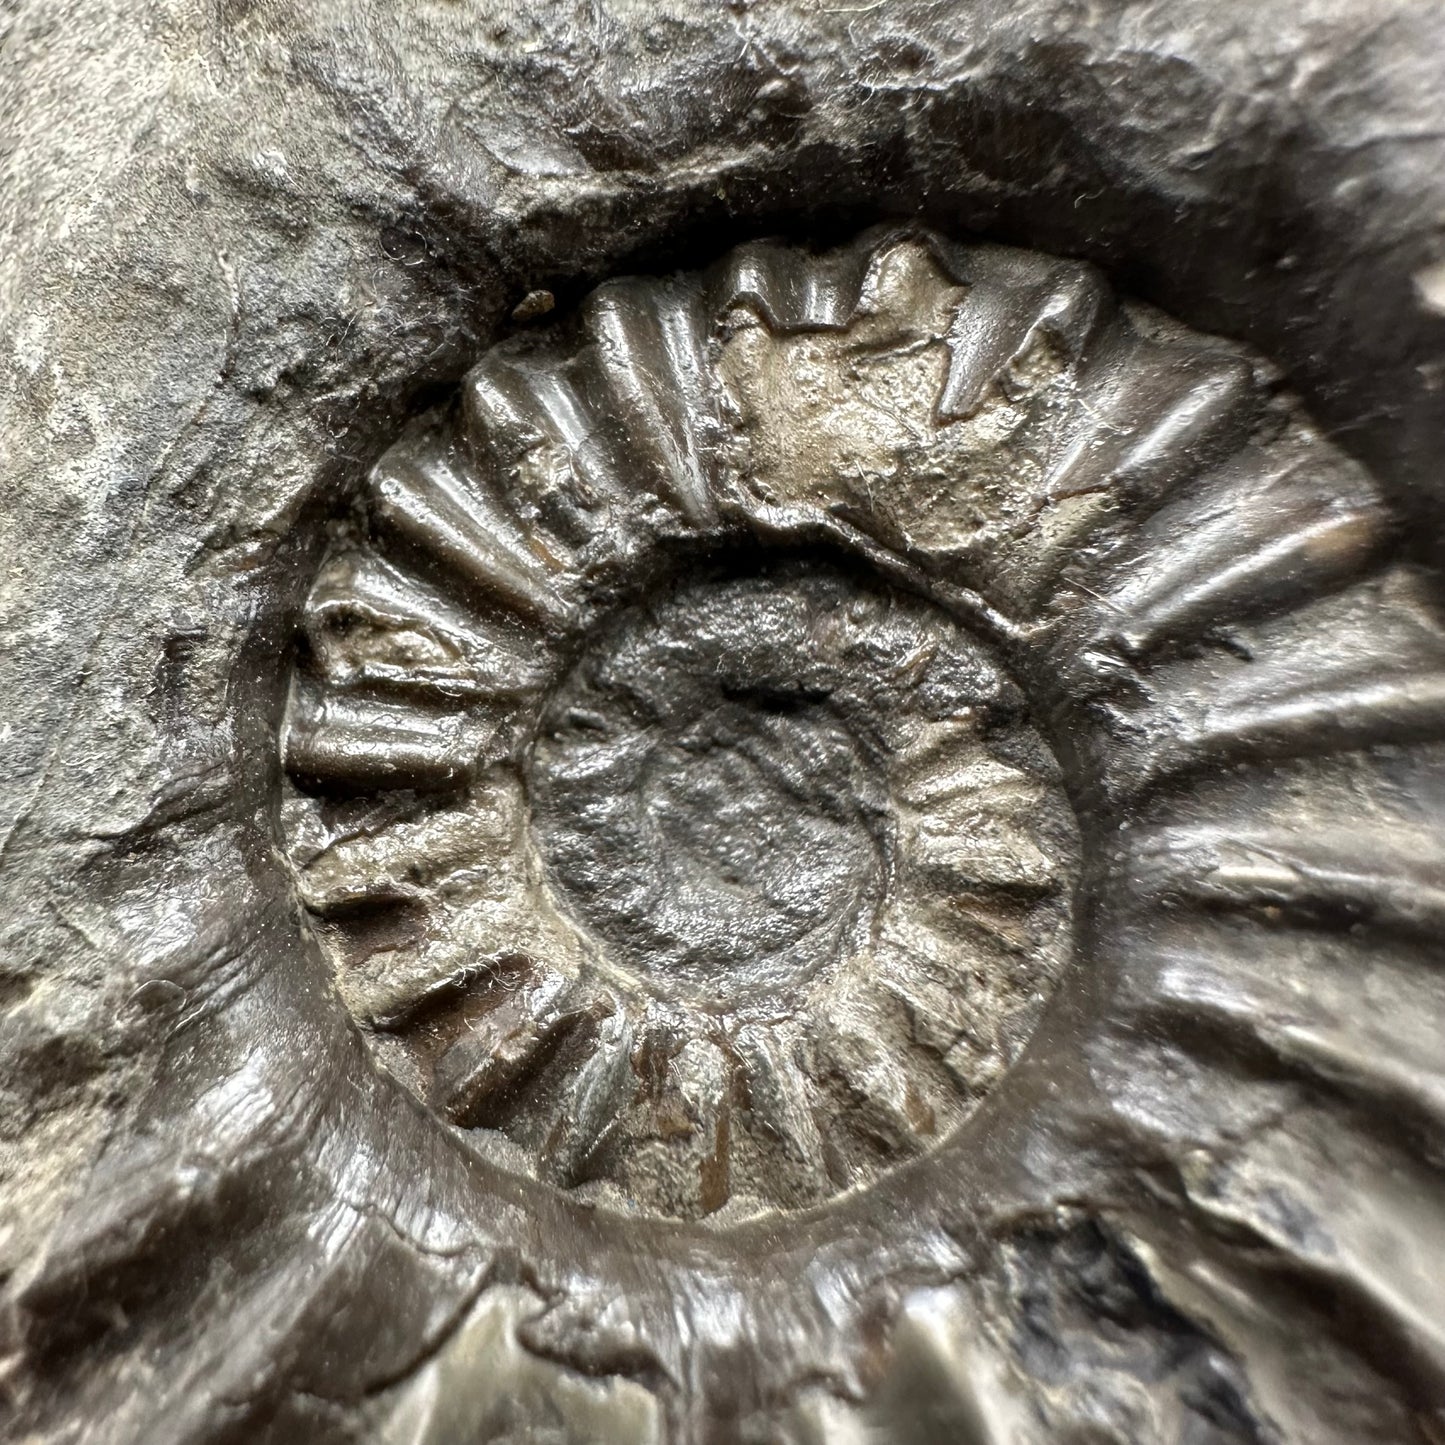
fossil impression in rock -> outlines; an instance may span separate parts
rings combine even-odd
[[[1442,1108],[1436,953],[1445,922],[1437,739],[1445,722],[1445,645],[1428,579],[1392,558],[1390,517],[1369,476],[1321,436],[1267,366],[1236,345],[1118,300],[1090,266],[906,228],[822,253],[762,242],[741,247],[706,272],[602,285],[566,320],[491,349],[466,377],[457,401],[422,418],[382,458],[334,528],[305,612],[283,735],[282,827],[299,894],[375,1061],[430,1110],[431,1123],[505,1175],[596,1210],[656,1222],[659,1259],[717,1259],[704,1286],[678,1281],[608,1283],[604,1263],[532,1344],[591,1370],[684,1377],[688,1347],[675,1317],[679,1296],[749,1319],[797,1361],[810,1307],[776,1298],[736,1260],[800,1251],[859,1298],[892,1279],[895,1365],[846,1387],[796,1396],[796,1439],[833,1436],[838,1395],[853,1393],[875,1426],[907,1436],[912,1371],[933,1391],[978,1402],[979,1440],[1058,1439],[1090,1417],[1091,1390],[1135,1399],[1142,1438],[1264,1439],[1239,1421],[1268,1420],[1307,1386],[1280,1340],[1290,1331],[1358,1329],[1362,1387],[1381,1352],[1404,1350],[1425,1395],[1445,1378],[1435,1262],[1445,1257],[1435,1164],[1420,1151]],[[1043,1390],[1040,1365],[1020,1363],[998,1320],[1068,1319],[1104,1384],[1075,1371]],[[1114,1310],[1156,1312],[1120,1355],[1101,1354]],[[1118,1205],[1102,1224],[1070,1203],[1081,1178]],[[1035,1373],[1032,1404],[999,1373]]]

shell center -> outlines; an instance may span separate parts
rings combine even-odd
[[[791,579],[737,578],[694,583],[624,615],[587,653],[552,700],[534,753],[532,782],[541,848],[561,897],[621,967],[657,992],[684,991],[693,999],[727,1011],[810,976],[852,943],[881,891],[886,853],[886,790],[872,749],[835,698],[842,681],[836,641],[855,587],[841,576],[820,572]]]

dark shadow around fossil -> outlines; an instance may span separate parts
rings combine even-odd
[[[1327,839],[1279,836],[1282,805],[1264,781],[1219,812],[1220,767],[1297,756],[1322,779],[1363,765],[1361,747],[1430,736],[1445,698],[1445,645],[1411,571],[1380,567],[1387,515],[1362,471],[1323,441],[1255,356],[1114,299],[1091,267],[902,227],[824,254],[753,243],[699,274],[607,283],[571,319],[498,345],[467,376],[457,408],[425,418],[375,466],[360,523],[339,532],[313,589],[285,727],[285,834],[299,889],[331,954],[341,993],[379,1061],[494,1163],[612,1208],[728,1226],[765,1212],[820,1206],[937,1149],[1008,1075],[1058,991],[1104,987],[1076,946],[1076,912],[1093,898],[1290,913],[1351,890]],[[1148,1008],[1210,1011],[1159,976]],[[1382,675],[1378,648],[1411,662]]]

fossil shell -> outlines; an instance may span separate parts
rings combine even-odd
[[[571,1438],[700,1438],[722,1425],[770,1439],[1058,1442],[1128,1419],[1134,1440],[1404,1439],[1445,1387],[1441,1300],[1442,999],[1445,640],[1427,578],[1392,557],[1389,513],[1365,471],[1320,435],[1259,357],[1117,299],[1089,265],[900,228],[821,255],[771,243],[743,246],[706,273],[604,284],[573,317],[498,345],[466,377],[457,406],[423,418],[377,465],[310,591],[284,728],[283,836],[298,890],[390,1099],[397,1079],[421,1102],[436,1177],[409,1227],[438,1262],[478,1250],[476,1308],[458,1329],[410,1299],[395,1326],[429,1361],[374,1419],[379,1438],[436,1442],[506,1433],[509,1400],[547,1400]],[[274,1142],[174,1177],[136,1171],[134,1211],[182,1230]],[[711,1384],[745,1356],[756,1398],[725,1402]],[[324,1273],[286,1338],[317,1328],[333,1278]],[[1380,1374],[1406,1379],[1407,1404],[1368,1413]],[[370,1221],[366,1257],[384,1270],[389,1226]],[[377,1164],[337,1162],[331,1191]],[[579,1372],[539,1385],[547,1359]],[[239,1104],[211,1103],[233,1134]]]
[[[1005,253],[963,253],[905,232],[819,259],[771,246],[745,248],[706,278],[609,284],[588,300],[578,328],[497,347],[467,376],[459,415],[420,429],[385,456],[370,477],[364,524],[337,541],[314,590],[285,739],[290,774],[326,801],[289,807],[302,891],[333,943],[342,991],[386,1062],[492,1158],[607,1205],[720,1222],[819,1203],[933,1147],[967,1116],[1021,1049],[1069,957],[1080,841],[1057,760],[1027,717],[1027,697],[992,653],[1021,627],[945,578],[944,547],[899,542],[898,521],[955,466],[967,466],[1001,421],[950,335],[973,272],[1020,264]],[[1061,366],[1018,337],[1004,406],[1014,411]],[[384,790],[416,797],[377,827],[334,801]],[[997,552],[975,497],[956,487],[952,525],[930,505],[927,526],[959,525]],[[1099,308],[1096,285],[1080,271],[1083,300],[1044,303],[1044,326]],[[858,487],[893,494],[870,515]]]

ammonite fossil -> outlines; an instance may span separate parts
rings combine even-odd
[[[149,1445],[361,1440],[410,1445],[530,1440],[1025,1445],[1104,1441],[1430,1443],[1445,1395],[1441,1095],[1445,650],[1437,576],[1409,559],[1392,505],[1255,353],[1126,300],[1089,264],[896,226],[833,250],[758,241],[688,274],[607,282],[559,320],[519,326],[347,481],[334,469],[276,523],[288,549],[256,594],[279,599],[303,559],[279,644],[267,616],[176,633],[156,685],[157,708],[185,704],[190,649],[230,658],[162,789],[87,841],[85,887],[53,900],[56,922],[109,966],[138,937],[144,968],[93,977],[86,1007],[123,1016],[108,1044],[133,1085],[65,1157],[86,1159],[85,1181],[4,1285],[0,1378],[43,1439],[76,1439],[76,1420]],[[4,1003],[46,1088],[112,1077],[66,1032],[73,996],[4,976]],[[266,691],[285,647],[286,694]]]
[[[1436,1150],[1445,641],[1430,577],[1393,557],[1390,514],[1362,468],[1322,438],[1261,357],[1117,298],[1091,266],[900,227],[828,252],[750,243],[698,274],[607,282],[572,317],[499,344],[377,463],[354,510],[337,522],[307,606],[286,721],[284,831],[299,890],[375,1059],[483,1166],[593,1220],[595,1257],[525,1332],[529,1348],[599,1374],[681,1381],[700,1339],[785,1340],[793,1386],[757,1384],[759,1420],[788,1397],[789,1439],[840,1439],[839,1393],[873,1401],[846,1427],[927,1430],[966,1418],[977,1441],[1092,1438],[1090,1420],[1134,1418],[1140,1439],[1269,1439],[1256,1420],[1361,1419],[1371,1370],[1404,1353],[1424,1401],[1445,1381],[1436,1262],[1444,1256]],[[868,1336],[857,1307],[886,1283],[894,1362],[839,1384],[823,1338]],[[1349,1378],[1313,1380],[1300,1324],[1368,1339]],[[1031,1320],[1080,1351],[1066,1372],[1030,1346]],[[646,1220],[654,1270],[627,1265],[626,1232]],[[1331,1184],[1345,1173],[1370,1180],[1368,1199]]]

